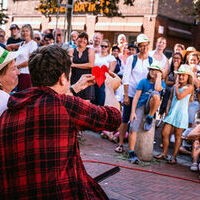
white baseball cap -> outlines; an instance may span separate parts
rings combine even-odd
[[[0,70],[2,69],[9,63],[16,58],[19,54],[19,53],[18,51],[14,52],[10,52],[5,49],[1,47],[0,48]]]
[[[148,37],[144,34],[140,34],[138,35],[136,40],[137,44],[145,42],[149,42],[149,41]]]

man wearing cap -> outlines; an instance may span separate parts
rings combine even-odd
[[[136,45],[132,43],[128,45],[129,55],[134,55],[138,53],[138,49]]]
[[[128,128],[128,123],[130,116],[132,104],[132,101],[136,91],[136,88],[140,80],[147,77],[148,72],[148,68],[152,63],[153,59],[152,58],[148,56],[149,48],[149,40],[146,35],[140,33],[137,37],[137,44],[140,52],[138,54],[130,56],[127,58],[125,70],[123,76],[123,80],[122,80],[124,87],[124,103],[123,108],[122,123],[119,130],[120,133],[119,138],[119,144],[115,150],[115,151],[119,153],[123,152],[123,143],[124,137]]]
[[[20,30],[17,24],[12,24],[10,27],[11,34],[11,38],[10,36],[7,41],[7,45],[12,44],[21,43],[19,42],[23,41],[20,37]]]

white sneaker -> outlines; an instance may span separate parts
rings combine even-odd
[[[192,163],[191,167],[190,168],[191,171],[198,171],[198,164],[196,163]]]

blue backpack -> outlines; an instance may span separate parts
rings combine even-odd
[[[133,56],[132,69],[133,70],[134,69],[137,62],[137,58],[138,60],[137,55],[137,54]],[[153,58],[149,56],[148,57],[149,64],[150,66],[153,62]]]

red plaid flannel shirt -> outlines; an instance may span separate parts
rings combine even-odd
[[[77,139],[77,131],[84,130],[91,130],[95,131],[106,130],[113,131],[117,129],[121,122],[121,113],[114,108],[108,107],[99,107],[89,103],[77,97],[63,95],[59,95],[48,87],[42,87],[40,88],[32,88],[15,94],[9,99],[8,106],[9,109],[4,113],[0,119],[0,199],[16,199],[30,200],[42,199],[63,200],[61,199],[74,200],[79,199],[83,200],[88,199],[108,199],[106,195],[99,185],[87,174],[81,159]]]

